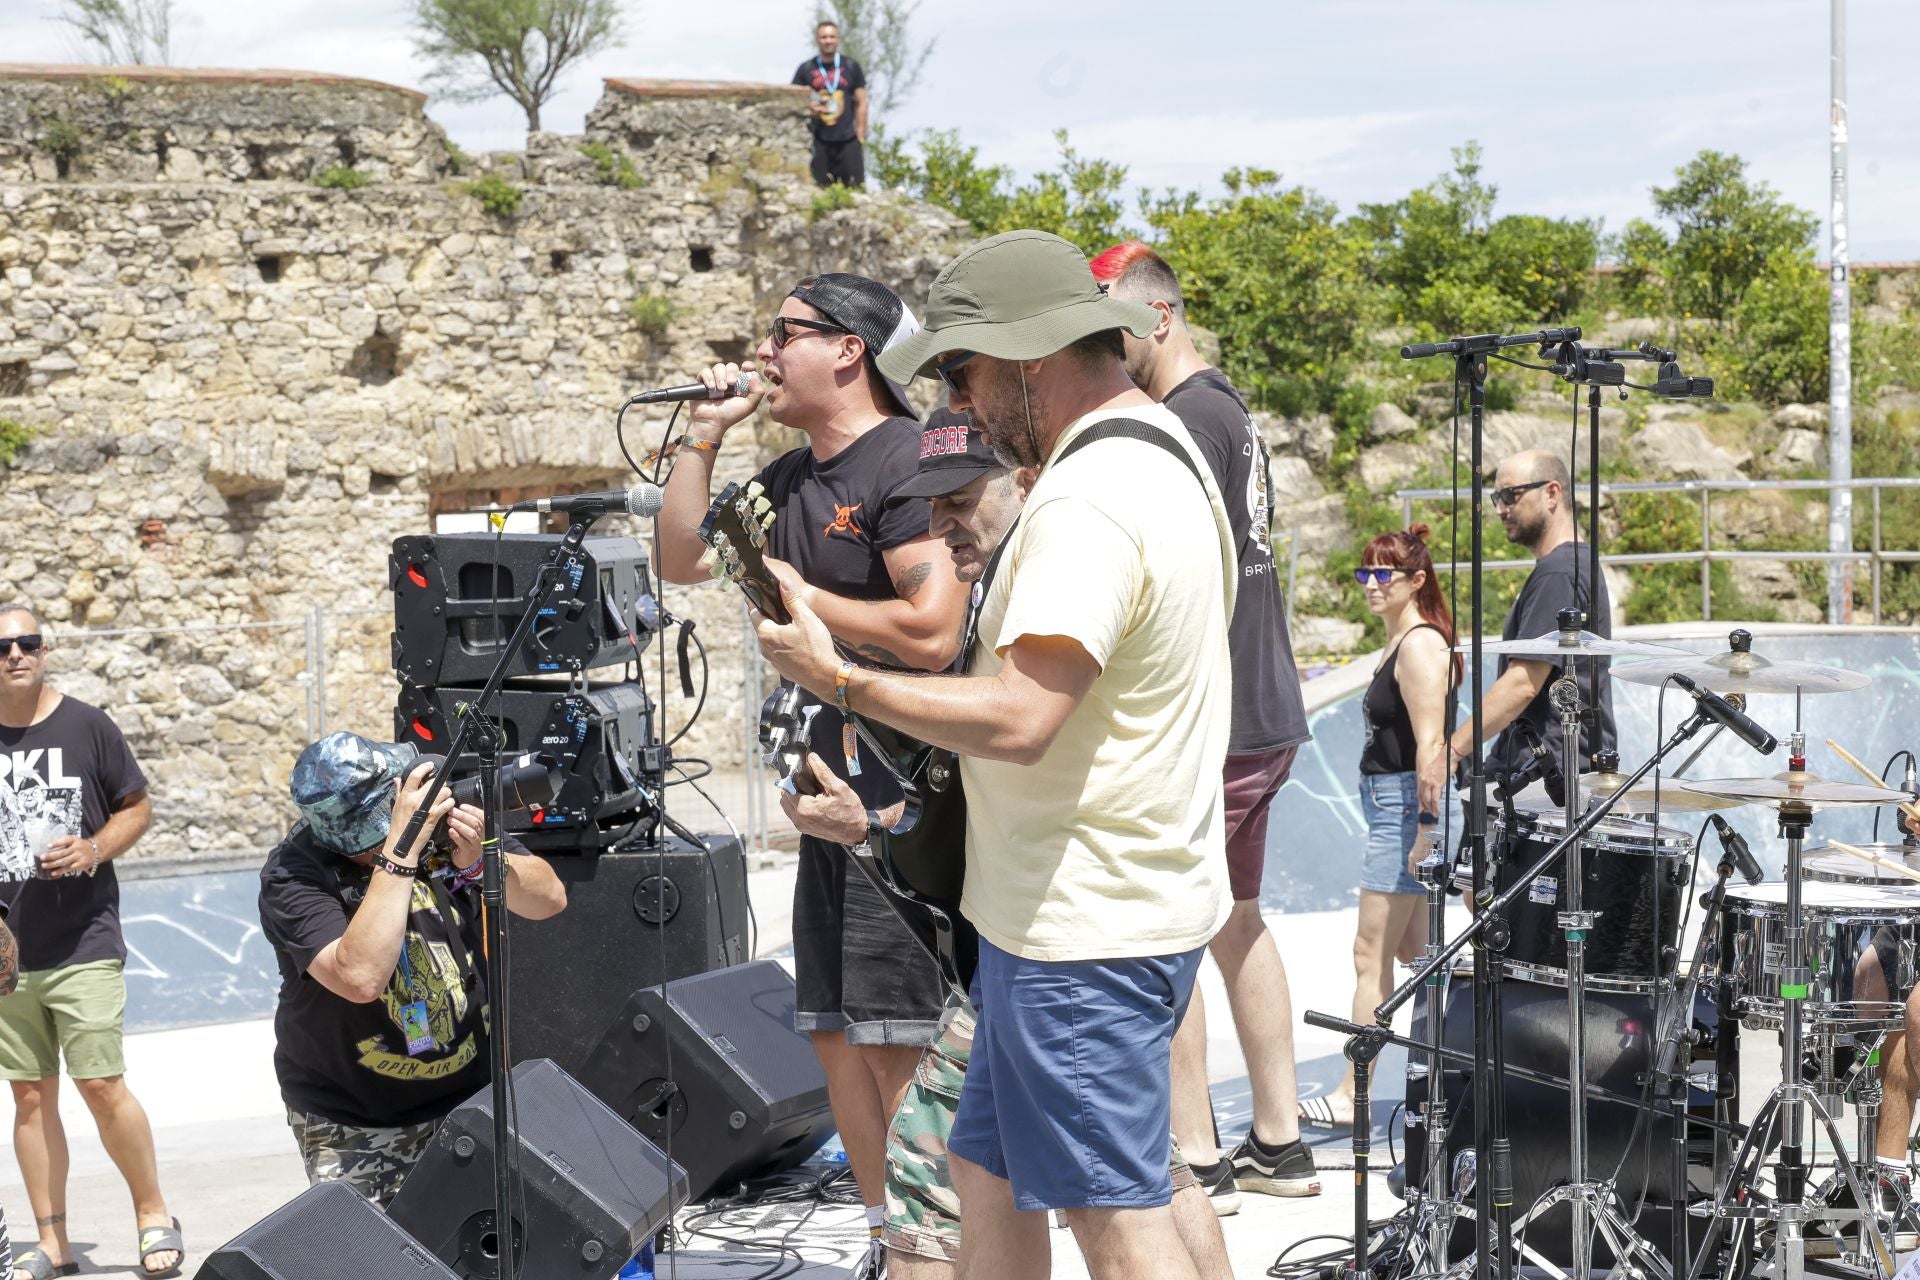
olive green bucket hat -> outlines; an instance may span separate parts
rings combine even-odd
[[[1152,333],[1160,314],[1152,307],[1109,297],[1094,280],[1085,256],[1067,240],[1038,230],[1018,230],[997,235],[968,247],[936,277],[928,296],[924,324],[917,333],[879,355],[880,372],[897,382],[934,375],[937,361],[950,353],[971,352],[1008,360],[1032,360],[1052,355],[1084,337],[1104,330],[1123,329],[1143,339]]]

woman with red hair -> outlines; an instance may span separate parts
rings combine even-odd
[[[1377,535],[1367,545],[1355,575],[1370,608],[1387,626],[1384,652],[1363,701],[1366,736],[1360,763],[1360,795],[1368,830],[1360,881],[1360,916],[1354,950],[1356,978],[1353,1019],[1371,1025],[1374,1010],[1392,990],[1392,960],[1413,961],[1427,944],[1425,890],[1410,870],[1433,851],[1443,811],[1455,814],[1450,830],[1459,830],[1458,807],[1447,784],[1447,743],[1461,670],[1451,615],[1442,596],[1426,541],[1429,526],[1417,524],[1408,529]],[[1302,1122],[1326,1128],[1354,1124],[1352,1065],[1329,1096],[1302,1100]]]

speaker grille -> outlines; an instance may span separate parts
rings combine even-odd
[[[678,980],[667,985],[668,1001],[690,1029],[711,1043],[729,1068],[763,1100],[772,1101],[825,1088],[824,1072],[813,1054],[794,1054],[794,983],[775,962],[763,961]]]
[[[216,1280],[334,1280],[345,1275],[360,1280],[457,1280],[454,1274],[400,1226],[343,1182],[316,1184],[208,1257],[198,1274]]]

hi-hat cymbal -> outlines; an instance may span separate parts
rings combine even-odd
[[[1762,694],[1825,693],[1853,691],[1871,684],[1871,676],[1824,664],[1793,661],[1772,661],[1751,652],[1731,651],[1708,657],[1693,656],[1687,659],[1665,659],[1624,667],[1612,673],[1616,679],[1657,686],[1675,674],[1685,675],[1702,688],[1718,693]]]
[[[1746,802],[1680,789],[1674,779],[1663,780],[1658,797],[1658,807],[1661,812],[1704,812],[1737,807]],[[1585,811],[1594,800],[1611,796],[1625,785],[1630,775],[1610,772],[1596,772],[1580,775],[1576,811]],[[1656,808],[1653,782],[1646,778],[1626,793],[1611,811],[1620,814],[1652,813]],[[1563,807],[1552,802],[1543,782],[1536,781],[1514,796],[1515,808],[1538,813],[1558,813]]]
[[[1697,660],[1697,655],[1690,651],[1644,642],[1612,639],[1587,631],[1570,632],[1557,630],[1538,637],[1482,642],[1482,653],[1522,658],[1560,659],[1572,656],[1584,656],[1597,658],[1636,657],[1676,660]],[[1471,653],[1471,642],[1455,645],[1457,653]]]
[[[1688,790],[1778,809],[1787,808],[1819,810],[1831,808],[1896,804],[1910,798],[1904,791],[1868,785],[1832,782],[1806,771],[1793,771],[1766,777],[1742,777],[1684,781],[1678,785]]]

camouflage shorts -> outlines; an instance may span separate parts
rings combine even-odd
[[[311,1184],[341,1180],[384,1208],[399,1191],[406,1175],[425,1152],[437,1128],[437,1121],[398,1127],[362,1127],[343,1124],[289,1109],[288,1118]]]
[[[889,1128],[887,1147],[885,1242],[890,1249],[933,1260],[956,1261],[960,1244],[960,1211],[949,1170],[947,1146],[971,1050],[977,1017],[970,1004],[956,1001],[948,1005],[935,1040],[923,1052],[912,1081]],[[1171,1148],[1170,1175],[1175,1193],[1196,1182],[1176,1143]]]

